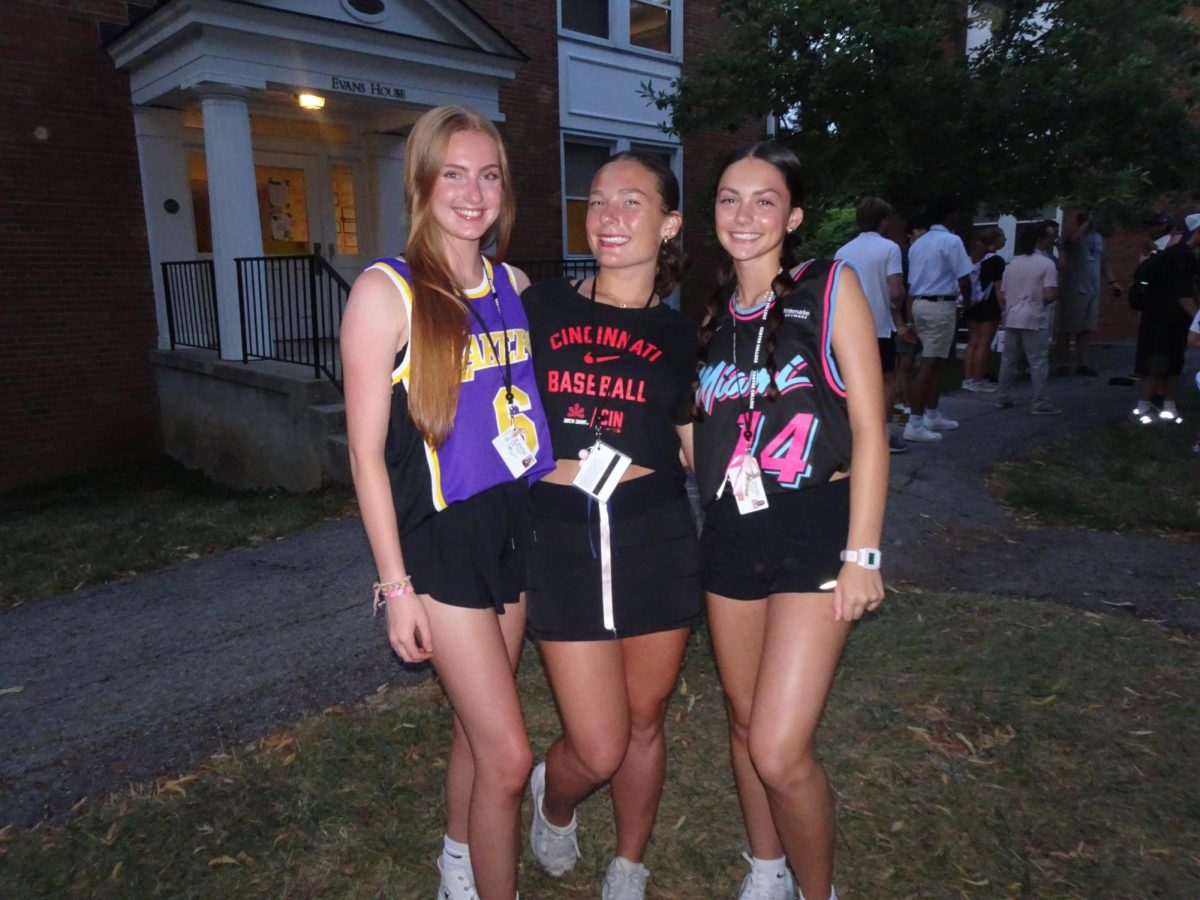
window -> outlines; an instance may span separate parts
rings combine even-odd
[[[667,54],[673,51],[673,13],[679,0],[560,0],[560,26],[562,30],[601,39],[623,47],[645,49]]]
[[[594,144],[564,141],[564,164],[565,243],[567,255],[585,255],[590,254],[586,231],[586,219],[591,179],[595,173],[614,152],[610,144]]]
[[[355,256],[359,252],[352,166],[335,163],[331,168],[331,173],[337,254]]]
[[[665,53],[671,53],[671,19],[670,0],[630,0],[629,21],[630,42],[632,45]]]
[[[561,0],[561,20],[563,29],[607,39],[609,35],[609,3],[605,0]]]

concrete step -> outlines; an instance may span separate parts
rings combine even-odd
[[[331,435],[327,437],[323,452],[323,467],[325,480],[348,485],[353,484],[352,480],[349,457],[349,446],[348,437],[344,435]]]
[[[346,429],[345,402],[330,402],[310,405],[311,410],[320,423],[320,427],[329,435],[345,435]]]

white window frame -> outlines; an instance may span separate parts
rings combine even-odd
[[[586,42],[661,59],[682,60],[682,30],[683,0],[640,0],[646,3],[668,9],[670,13],[671,29],[671,52],[667,53],[636,45],[631,42],[630,28],[631,0],[606,0],[608,7],[608,37],[604,38],[564,28],[562,24],[562,0],[558,2],[558,30],[560,35],[582,42]]]
[[[657,143],[636,138],[610,135],[587,134],[576,132],[562,132],[560,136],[561,236],[562,259],[584,259],[592,257],[590,252],[572,254],[568,252],[568,233],[567,202],[569,198],[566,189],[566,143],[581,144],[608,148],[611,155],[628,151],[632,148],[646,148],[669,153],[671,157],[671,168],[681,186],[680,212],[682,213],[683,195],[682,147],[677,144]]]

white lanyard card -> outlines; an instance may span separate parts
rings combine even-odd
[[[632,463],[631,457],[601,441],[597,441],[588,451],[587,457],[581,461],[579,470],[572,483],[578,488],[596,499],[606,503],[610,498],[625,472]]]

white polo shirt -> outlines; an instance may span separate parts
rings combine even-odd
[[[901,252],[897,244],[875,231],[861,233],[836,251],[834,258],[851,262],[856,270],[874,315],[878,338],[889,338],[895,331],[887,279],[892,275],[901,275],[903,271]]]
[[[960,238],[938,223],[909,247],[909,291],[912,296],[951,296],[958,297],[961,293],[957,279],[970,275],[973,269],[973,264]]]

